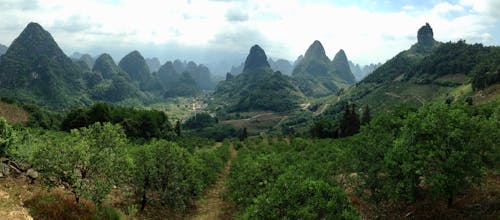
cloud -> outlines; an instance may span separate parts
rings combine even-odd
[[[92,22],[91,23],[90,17],[86,16],[85,17],[80,15],[73,15],[63,20],[56,20],[53,25],[54,29],[59,29],[67,32],[74,33],[80,32],[80,33],[88,30],[95,26],[97,28],[101,26]]]
[[[411,5],[406,5],[402,7],[403,10],[410,11],[414,9],[415,9],[415,7]]]
[[[22,11],[31,10],[35,10],[39,8],[39,1],[37,0],[4,0],[0,1],[0,8],[5,11],[6,10],[24,10]]]
[[[464,11],[464,8],[462,6],[458,5],[451,4],[447,2],[442,2],[444,3],[440,3],[434,6],[432,10],[432,13],[438,14],[447,15],[452,12],[460,12]]]
[[[436,41],[455,41],[459,39],[491,45],[500,45],[500,38],[494,38],[499,35],[500,0],[457,0],[445,2],[429,1],[404,6],[401,2],[387,1],[374,1],[378,4],[394,6],[398,11],[380,10],[367,0],[370,4],[342,4],[329,1],[313,1],[291,0],[282,1],[254,0],[173,0],[165,1],[145,0],[141,1],[131,0],[79,0],[65,1],[43,0],[0,0],[0,43],[9,44],[30,21],[38,22],[52,34],[62,48],[70,54],[76,51],[97,53],[108,52],[117,58],[135,49],[143,51],[144,56],[157,56],[163,60],[174,56],[185,57],[192,56],[194,61],[200,62],[225,60],[229,58],[244,56],[252,45],[257,44],[261,45],[269,56],[293,60],[305,51],[314,40],[320,40],[331,58],[339,49],[343,48],[352,60],[361,64],[385,61],[415,43],[417,29],[428,22],[432,25]],[[409,4],[409,0],[402,3]]]
[[[235,52],[240,51],[247,51],[253,44],[267,45],[268,40],[266,38],[260,31],[255,28],[247,26],[237,26],[233,27],[230,27],[216,34],[209,42],[209,46],[216,48]]]
[[[248,14],[240,9],[238,8],[232,8],[228,10],[225,15],[226,20],[230,22],[243,22],[248,20],[249,18]]]
[[[472,10],[481,14],[487,15],[494,19],[496,22],[500,22],[500,1],[496,0],[460,0],[459,3],[460,4],[464,6],[472,8]]]

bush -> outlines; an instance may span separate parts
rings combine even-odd
[[[0,157],[5,155],[7,148],[12,144],[14,139],[13,136],[13,130],[11,126],[10,126],[4,118],[0,117]]]
[[[54,192],[52,193],[44,193],[36,195],[31,199],[26,201],[25,204],[30,210],[30,214],[34,219],[47,220],[65,220],[70,219],[93,220],[103,219],[101,220],[116,219],[116,220],[123,219],[121,213],[117,210],[111,207],[105,206],[107,207],[97,208],[92,202],[82,199],[80,203],[75,203],[73,196],[64,194],[60,192]]]
[[[198,149],[192,153],[174,143],[163,140],[156,141],[137,147],[133,153],[135,164],[133,183],[136,188],[136,194],[141,200],[141,209],[142,211],[150,199],[154,199],[154,197],[148,197],[147,191],[152,191],[159,195],[158,199],[161,205],[183,211],[190,202],[193,197],[199,196],[208,185],[216,181],[219,173],[224,166],[225,159],[227,161],[229,148],[224,146],[217,149],[215,147]]]
[[[317,180],[305,179],[290,172],[282,175],[278,179],[276,183],[268,193],[262,194],[256,198],[254,204],[247,208],[243,215],[243,219],[360,219],[358,213],[349,203],[349,199],[341,189],[333,186],[321,180]]]
[[[96,123],[88,128],[83,128],[79,130],[72,130],[71,135],[63,136],[48,140],[45,146],[40,147],[35,153],[33,159],[33,163],[36,169],[39,170],[49,186],[65,185],[74,195],[78,204],[80,197],[90,199],[101,206],[103,200],[110,191],[112,186],[119,184],[125,174],[128,170],[129,164],[124,154],[126,139],[122,128],[118,125]]]

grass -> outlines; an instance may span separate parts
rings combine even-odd
[[[78,219],[86,220],[109,219],[114,219],[118,220],[123,218],[119,211],[111,207],[106,206],[98,207],[91,202],[81,198],[79,203],[76,203],[73,195],[64,193],[60,191],[54,191],[50,192],[41,192],[25,202],[26,207],[30,208],[30,213],[35,219],[46,220],[55,220]]]
[[[18,106],[1,102],[0,103],[0,117],[2,117],[6,119],[8,123],[13,124],[19,124],[24,125],[28,122],[29,116],[28,112],[25,111],[25,110]]]

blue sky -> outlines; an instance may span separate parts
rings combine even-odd
[[[39,23],[52,34],[64,51],[69,55],[74,52],[89,53],[94,56],[104,52],[110,53],[114,57],[116,62],[127,53],[133,50],[138,50],[146,57],[158,57],[162,61],[179,58],[183,60],[193,60],[200,63],[228,65],[240,63],[253,44],[260,44],[271,57],[293,60],[304,52],[314,40],[321,40],[330,59],[340,49],[344,49],[349,59],[357,63],[364,64],[383,62],[415,43],[417,29],[428,22],[433,26],[435,39],[439,41],[455,41],[462,38],[469,42],[500,46],[500,0],[454,0],[446,1],[426,0],[422,1],[402,0],[395,1],[381,0],[362,0],[358,1],[342,0],[331,1],[321,0],[310,1],[298,0],[173,0],[166,1],[148,0],[75,0],[69,1],[47,0],[0,0],[0,43],[8,46],[30,21]]]

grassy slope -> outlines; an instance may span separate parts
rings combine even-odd
[[[20,124],[24,125],[28,122],[29,114],[23,109],[21,107],[10,104],[4,103],[5,102],[0,102],[0,117],[2,117],[6,119],[8,123],[13,124]]]

